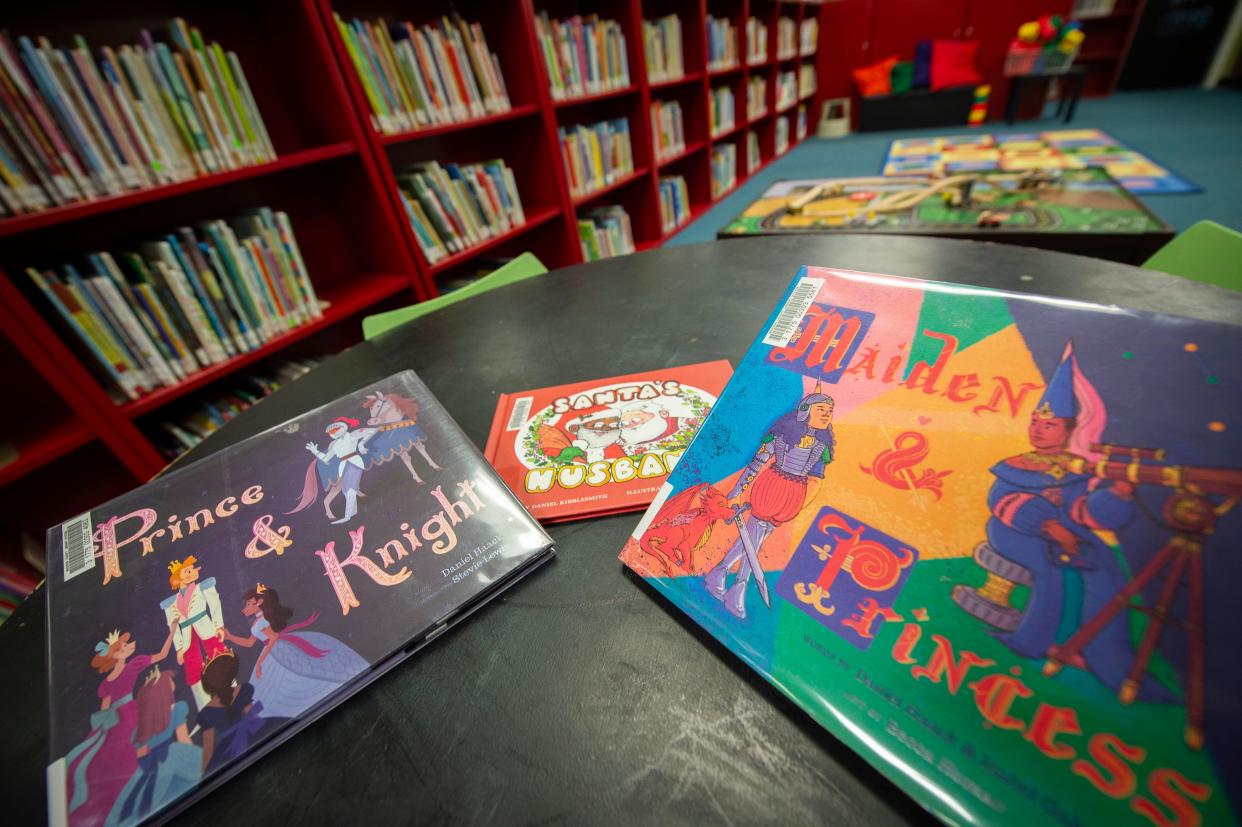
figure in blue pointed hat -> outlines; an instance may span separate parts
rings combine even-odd
[[[1107,482],[1073,469],[1076,459],[1098,460],[1090,445],[1100,442],[1108,418],[1101,398],[1081,372],[1070,341],[1027,426],[1032,450],[999,462],[991,469],[996,479],[989,493],[988,553],[1020,566],[1031,593],[1017,621],[995,636],[1020,656],[1041,660],[1054,644],[1063,616],[1071,614],[1074,629],[1101,610],[1128,580],[1116,553],[1096,532],[1118,530],[1134,517],[1133,485],[1124,481]],[[1121,613],[1084,649],[1080,659],[1071,665],[1090,671],[1112,690],[1118,690],[1134,658],[1126,612]],[[1171,700],[1171,692],[1148,676],[1139,697],[1146,700]],[[1082,579],[1082,599],[1079,605],[1066,605],[1065,581],[1074,575]],[[994,588],[988,597],[1008,608],[1008,591],[998,595]]]

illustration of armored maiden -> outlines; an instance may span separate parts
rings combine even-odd
[[[357,515],[357,498],[363,495],[359,488],[363,471],[400,458],[414,481],[422,485],[423,481],[415,469],[409,452],[416,449],[434,471],[441,469],[427,451],[427,433],[415,423],[419,407],[415,400],[398,395],[378,392],[366,397],[362,405],[369,413],[366,427],[360,427],[359,420],[348,417],[338,417],[324,429],[332,442],[321,452],[315,442],[308,442],[304,447],[316,457],[307,468],[301,498],[289,514],[298,512],[309,506],[318,496],[321,484],[325,494],[323,505],[327,517],[337,524],[346,522]],[[336,519],[330,505],[341,492],[346,497],[346,509],[342,518]]]
[[[137,823],[191,789],[199,782],[201,775],[201,748],[190,740],[187,721],[189,712],[186,702],[175,700],[174,674],[155,667],[146,677],[142,687],[136,692],[137,725],[132,738],[136,750],[138,770],[121,791],[106,821],[106,825],[120,825]]]
[[[66,756],[69,823],[75,825],[93,825],[102,824],[125,785],[138,769],[137,756],[131,739],[139,720],[139,712],[134,700],[134,687],[144,670],[168,656],[175,634],[171,628],[161,650],[155,654],[134,656],[137,646],[129,634],[115,630],[96,646],[91,666],[104,677],[97,690],[101,710],[91,715],[91,733]]]
[[[172,628],[173,641],[178,663],[183,666],[186,684],[192,691],[197,707],[201,709],[208,699],[208,695],[200,685],[203,666],[211,657],[226,648],[216,635],[223,625],[223,615],[214,577],[199,582],[200,569],[195,557],[191,555],[182,560],[174,560],[169,566],[171,587],[176,590],[176,594],[164,600],[160,606]]]
[[[1033,450],[1001,461],[991,469],[996,478],[988,497],[987,546],[975,553],[987,567],[1031,588],[1029,598],[1023,611],[1008,606],[1008,587],[974,590],[956,587],[953,598],[971,613],[998,626],[996,637],[1021,657],[1044,658],[1056,642],[1055,635],[1065,612],[1072,612],[1075,628],[1102,610],[1127,581],[1121,562],[1096,531],[1121,529],[1134,517],[1133,484],[1123,480],[1107,482],[1073,466],[1082,467],[1082,459],[1096,460],[1091,446],[1099,441],[1107,421],[1104,404],[1080,370],[1070,342],[1030,420],[1027,433]],[[1130,641],[1125,611],[1116,615],[1070,665],[1088,669],[1114,691],[1118,690],[1135,656]],[[1065,569],[1076,569],[1083,585],[1082,606],[1065,606]],[[1138,696],[1146,700],[1169,700],[1170,692],[1147,676]]]
[[[250,637],[242,638],[223,630],[223,637],[236,645],[249,648],[260,642],[262,647],[250,678],[254,700],[261,703],[267,717],[295,717],[368,668],[368,663],[346,644],[326,634],[305,630],[318,619],[317,612],[301,622],[288,624],[294,610],[282,605],[277,591],[260,583],[244,594],[243,614],[253,619]]]
[[[204,667],[202,679],[204,688],[210,696],[210,702],[197,714],[197,723],[202,732],[202,763],[204,776],[244,755],[251,746],[287,722],[287,718],[269,717],[264,710],[262,703],[254,700],[254,687],[248,683],[237,684],[238,664],[234,653],[225,648]]]
[[[730,500],[748,491],[748,503],[738,512],[739,537],[719,564],[704,576],[704,585],[713,596],[723,601],[725,608],[737,618],[745,618],[745,595],[752,573],[758,577],[760,593],[768,604],[766,583],[758,566],[758,555],[765,540],[777,526],[792,520],[815,494],[809,483],[811,477],[822,479],[826,465],[832,462],[835,442],[831,423],[834,405],[833,399],[820,391],[818,382],[813,392],[805,396],[796,408],[778,418],[767,431],[756,454],[729,495]],[[737,578],[732,586],[726,586],[729,570],[737,565]],[[747,508],[750,512],[742,527],[740,514]]]

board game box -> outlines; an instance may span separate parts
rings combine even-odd
[[[1173,230],[1101,169],[1087,168],[1053,172],[961,171],[945,177],[916,176],[778,180],[717,234],[721,238],[756,235],[863,233],[923,235],[996,241],[1096,256],[1124,262],[1140,263],[1173,237]]]
[[[698,434],[620,553],[625,565],[930,811],[953,825],[1234,824],[1242,788],[1242,722],[1236,713],[1242,670],[1233,614],[1242,570],[1242,398],[1242,327],[1014,293],[806,266],[785,290]],[[738,729],[737,748],[763,751],[762,734]]]
[[[500,395],[484,454],[508,486],[537,519],[548,522],[644,509],[676,464],[733,371],[727,361],[721,360]]]
[[[178,470],[48,531],[47,589],[50,759],[47,775],[51,825],[132,825],[178,812],[344,700],[550,557],[552,541],[515,499],[417,376],[406,370]]]
[[[1068,129],[993,135],[979,132],[955,135],[898,139],[891,144],[882,166],[884,176],[943,176],[957,173],[999,169],[1005,171],[1080,169],[1091,166],[1102,167],[1127,190],[1135,194],[1150,195],[1198,192],[1197,186],[1099,129]]]

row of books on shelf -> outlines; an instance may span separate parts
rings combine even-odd
[[[643,25],[644,50],[648,79],[652,83],[679,79],[685,75],[681,24],[678,16],[673,13],[664,17],[652,20],[644,20]]]
[[[674,176],[663,176],[659,178],[658,185],[660,215],[662,232],[666,234],[689,221],[691,208],[688,189],[684,177],[680,175]]]
[[[18,37],[16,41],[0,32],[0,207],[6,216],[37,212],[57,206],[111,196],[275,160],[276,154],[237,55],[203,39],[201,32],[177,17],[168,26],[169,45],[143,29],[136,44],[102,48],[96,55],[81,35],[74,38],[72,46],[56,48],[47,38]]]
[[[747,20],[746,29],[747,59],[748,65],[757,65],[765,62],[768,54],[768,27],[757,18],[751,17]]]
[[[464,164],[429,162],[414,165],[396,176],[399,193],[419,244],[428,262],[433,263],[524,224],[526,219],[512,169],[500,158],[478,163]]]
[[[709,94],[709,125],[710,135],[714,137],[733,129],[736,123],[734,94],[731,88],[727,86],[721,86],[711,90]]]
[[[792,71],[778,72],[776,87],[776,107],[778,111],[792,107],[798,100],[798,84],[796,72]]]
[[[766,78],[759,76],[748,78],[747,95],[747,118],[753,120],[767,113],[766,94]]]
[[[634,171],[630,130],[626,117],[591,124],[562,127],[558,130],[562,156],[572,197],[581,197],[606,186]]]
[[[814,94],[817,88],[817,75],[815,65],[809,62],[800,65],[798,76],[798,95],[799,99],[808,97]]]
[[[807,17],[802,21],[800,31],[800,55],[805,56],[811,55],[816,51],[819,31],[818,27],[819,23],[817,17]]]
[[[635,252],[635,248],[630,218],[623,207],[616,205],[608,205],[588,210],[580,214],[577,222],[581,249],[584,259],[589,262]]]
[[[712,71],[732,68],[738,65],[737,31],[729,18],[718,18],[708,15],[706,21],[707,45],[707,68]]]
[[[658,160],[674,156],[685,151],[685,139],[683,111],[679,102],[654,100],[651,105],[651,113],[652,133],[655,145],[655,154]]]
[[[747,175],[752,174],[757,170],[761,163],[761,159],[758,134],[753,131],[748,131],[746,135],[747,161]]]
[[[711,193],[713,200],[722,196],[737,184],[737,145],[729,141],[712,146],[711,151]]]
[[[775,119],[775,155],[779,156],[783,154],[788,150],[789,144],[789,117],[781,115]]]
[[[497,55],[490,50],[480,24],[467,22],[458,14],[443,16],[433,24],[414,26],[411,22],[386,23],[383,18],[370,22],[357,19],[346,22],[337,14],[334,19],[370,108],[373,128],[386,135],[483,117],[512,109]]]
[[[631,85],[625,36],[619,22],[600,18],[596,15],[576,16],[560,21],[550,19],[546,12],[542,12],[535,18],[535,27],[549,77],[553,100],[565,100],[625,88]]]
[[[27,268],[26,273],[86,355],[86,359],[117,398],[136,399],[157,388],[177,385],[199,370],[256,349],[290,329],[321,317],[324,305],[316,295],[287,214],[262,207],[227,221],[215,219],[193,228],[186,226],[140,244],[137,252],[95,252],[54,269]]]
[[[309,358],[298,360],[282,360],[266,365],[261,369],[231,376],[227,382],[182,407],[189,409],[158,424],[159,433],[155,441],[160,450],[170,459],[174,459],[197,445],[210,434],[281,387],[313,369],[322,359]]]
[[[798,46],[798,25],[796,20],[783,16],[778,19],[777,32],[777,57],[782,60],[797,56]]]
[[[807,136],[807,107],[804,105],[799,105],[796,115],[796,138],[799,142]]]

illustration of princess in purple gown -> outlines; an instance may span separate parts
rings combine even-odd
[[[121,791],[139,768],[132,737],[139,719],[133,689],[140,675],[153,664],[166,658],[173,644],[171,627],[161,650],[155,654],[134,656],[137,646],[129,633],[114,630],[96,645],[91,665],[97,672],[105,676],[97,691],[101,710],[91,715],[91,733],[66,756],[68,814],[71,825],[102,825]]]
[[[202,684],[210,699],[197,716],[197,723],[202,733],[202,775],[205,776],[246,754],[252,747],[287,723],[287,718],[269,716],[262,704],[254,699],[254,687],[248,683],[237,684],[238,666],[236,655],[227,649],[214,656],[203,669]]]
[[[241,638],[224,630],[223,638],[239,646],[249,648],[260,642],[263,647],[254,666],[250,682],[254,688],[254,699],[262,703],[265,716],[296,717],[369,667],[369,663],[344,643],[324,633],[305,630],[319,618],[317,612],[296,624],[288,624],[294,610],[281,604],[278,592],[259,583],[243,596],[243,615],[253,618],[250,637]]]

